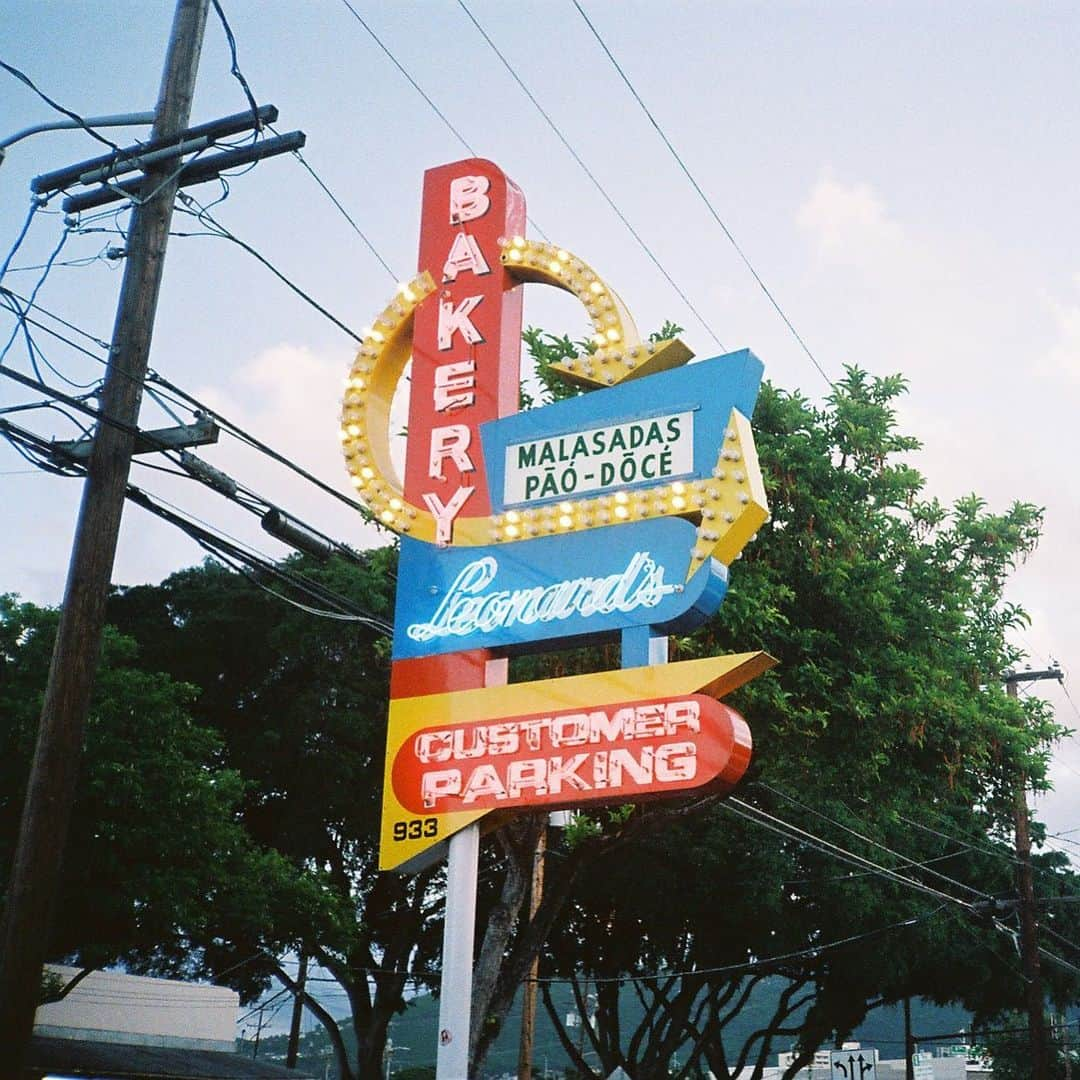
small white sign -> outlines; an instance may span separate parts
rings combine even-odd
[[[644,483],[658,483],[693,472],[693,410],[640,419],[512,444],[505,451],[504,504],[511,505],[577,497],[587,493],[624,488]]]
[[[871,1049],[845,1049],[830,1051],[830,1080],[877,1080],[876,1063],[876,1052]]]

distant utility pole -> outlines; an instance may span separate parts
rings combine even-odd
[[[904,997],[903,1006],[905,1041],[905,1080],[915,1080],[914,1064],[915,1041],[912,1035],[911,1012],[911,999],[909,995]]]
[[[519,1047],[518,1080],[533,1080],[532,1061],[534,1049],[537,988],[539,972],[539,952],[533,959],[523,987],[521,1031]],[[540,906],[543,893],[544,869],[547,835],[546,822],[538,838],[537,846],[534,852],[530,893],[529,914],[530,922],[534,919]]]
[[[1021,928],[1021,949],[1031,1051],[1031,1080],[1049,1080],[1050,1076],[1039,949],[1031,855],[1029,816],[1026,791],[1028,778],[1025,770],[1018,778],[1015,796],[1015,844],[1018,866],[1019,911]],[[1052,679],[1061,682],[1064,676],[1058,666],[1049,669],[1006,673],[1004,679],[1009,697],[1016,699],[1018,695],[1017,684]]]
[[[9,1075],[20,1075],[30,1040],[78,776],[85,722],[100,652],[105,613],[134,441],[131,431],[137,424],[177,183],[177,164],[174,158],[148,167],[141,189],[145,199],[136,203],[127,248],[127,259],[101,400],[102,414],[117,423],[98,423],[88,468],[57,635],[9,885],[0,949],[0,1043]],[[189,119],[209,0],[178,0],[155,115],[153,139],[171,137],[184,130]]]

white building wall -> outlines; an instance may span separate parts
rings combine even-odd
[[[35,1014],[35,1034],[55,1037],[214,1050],[230,1052],[235,1049],[235,1029],[239,1005],[239,994],[227,988],[96,970],[85,978],[63,1000],[40,1006]],[[48,970],[56,973],[66,982],[79,973],[79,968],[50,965]]]

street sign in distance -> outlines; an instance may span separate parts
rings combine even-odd
[[[870,1049],[846,1049],[830,1051],[830,1080],[877,1080],[876,1061],[876,1052]]]

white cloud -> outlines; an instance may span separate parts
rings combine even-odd
[[[832,263],[863,265],[878,262],[883,257],[909,247],[910,241],[903,227],[888,215],[884,201],[869,185],[862,183],[845,184],[835,178],[830,170],[825,170],[809,195],[797,211],[795,223],[815,241],[819,256]]]
[[[1076,295],[1072,302],[1062,302],[1052,298],[1047,302],[1056,327],[1057,338],[1036,366],[1037,373],[1046,376],[1062,376],[1080,383],[1080,273],[1072,275],[1073,290]]]
[[[221,414],[297,465],[345,495],[353,496],[340,451],[338,424],[343,383],[352,358],[348,348],[320,354],[308,346],[281,343],[259,353],[236,370],[221,389],[206,387],[195,394]],[[339,540],[359,547],[387,543],[387,535],[362,524],[356,512],[279,464],[223,435],[220,444],[203,455],[270,501]],[[267,537],[261,537],[259,545],[272,546]]]

